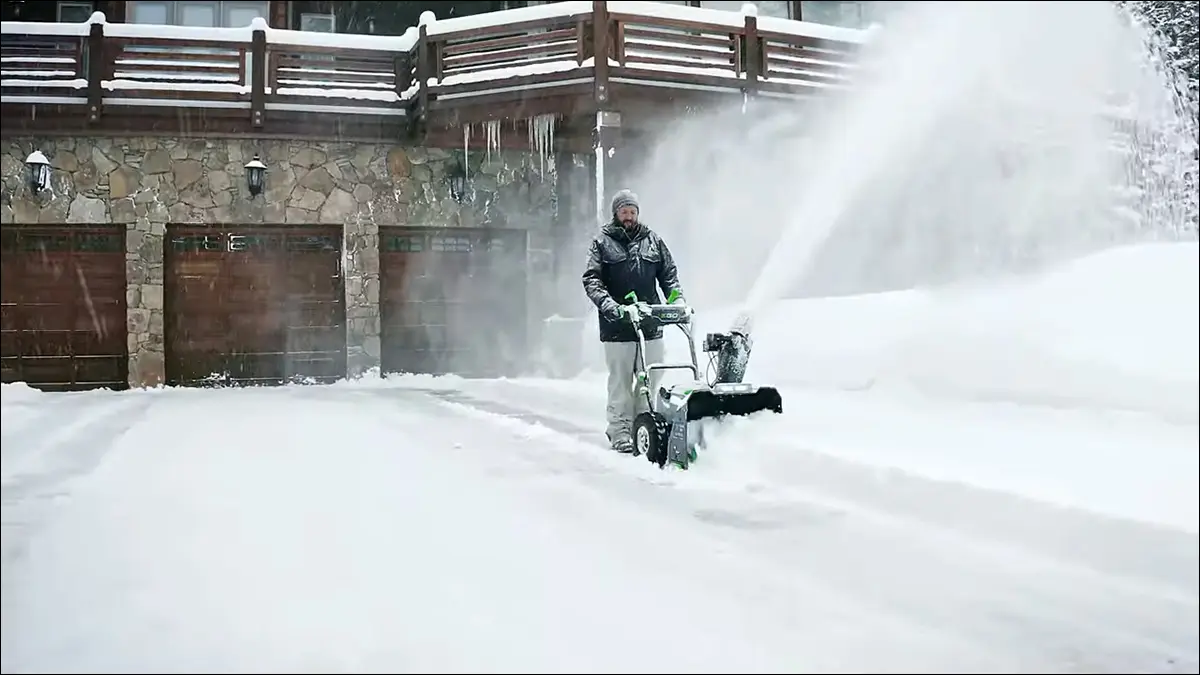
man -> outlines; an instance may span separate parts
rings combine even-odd
[[[620,452],[633,452],[632,421],[638,413],[646,411],[647,403],[644,396],[638,396],[635,386],[635,361],[638,344],[633,324],[643,322],[646,304],[661,304],[659,289],[674,302],[682,302],[682,292],[672,256],[663,240],[639,220],[638,196],[628,190],[621,190],[613,198],[611,204],[612,219],[591,242],[586,269],[582,277],[584,289],[599,311],[599,331],[604,350],[607,369],[607,436],[614,449]],[[645,363],[662,362],[664,354],[661,326],[645,324],[642,329],[646,340]],[[656,397],[661,375],[652,372],[647,385]],[[627,297],[632,291],[636,297],[636,303]]]

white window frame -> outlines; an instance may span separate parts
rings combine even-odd
[[[219,23],[219,27],[227,27],[230,10],[241,8],[251,8],[259,10],[264,19],[269,19],[270,4],[268,0],[181,0],[193,4],[205,4],[212,7]],[[166,8],[167,25],[180,25],[180,0],[127,0],[127,16],[132,17],[137,5],[157,5]]]
[[[811,18],[809,14],[805,9],[804,5],[808,4],[808,0],[804,0],[801,4],[801,17],[803,21],[848,28],[865,28],[868,9],[863,0],[833,0],[829,4],[836,5],[839,22],[830,24],[825,24],[823,20]],[[856,21],[850,22],[843,21],[847,16],[847,9],[852,9],[852,13],[857,13]]]
[[[94,12],[94,8],[92,2],[68,1],[61,1],[57,3],[56,12],[56,21],[60,23],[65,23],[64,16],[64,10],[69,8],[72,9],[83,9],[88,17],[83,20],[86,22]]]
[[[727,11],[740,12],[743,4],[755,4],[759,10],[758,16],[789,19],[793,18],[793,4],[790,0],[782,3],[785,9],[786,15],[782,17],[763,13],[760,0],[737,0],[732,2],[728,1],[721,3],[723,6],[715,8]],[[705,0],[699,0],[698,6],[702,8],[714,8],[712,2]]]
[[[315,13],[305,12],[300,14],[299,30],[303,31],[314,32],[337,33],[336,15],[332,13]],[[328,30],[316,30],[305,27],[305,22],[313,19],[326,21],[328,26]]]

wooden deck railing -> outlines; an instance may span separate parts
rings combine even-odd
[[[611,83],[689,86],[779,95],[795,95],[847,83],[862,34],[809,24],[714,10],[615,0],[579,0],[440,21],[428,16],[402,36],[340,35],[271,29],[261,19],[247,27],[222,29],[106,23],[101,13],[82,24],[3,22],[1,89],[3,104],[83,105],[92,122],[120,107],[190,107],[246,111],[253,126],[262,126],[272,110],[367,115],[411,115],[499,90],[529,90],[571,82],[591,82],[601,104]]]

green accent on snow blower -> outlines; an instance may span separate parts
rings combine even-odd
[[[682,295],[679,289],[673,289],[666,300],[667,304],[675,304]]]

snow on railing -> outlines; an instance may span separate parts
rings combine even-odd
[[[245,27],[223,28],[109,23],[99,11],[84,23],[4,22],[0,82],[6,103],[85,103],[91,106],[198,106],[252,109],[260,118],[266,110],[323,111],[340,98],[339,113],[403,115],[407,109],[400,104],[414,96],[412,54],[418,37],[415,27],[401,36],[345,35],[272,29],[259,17]],[[88,89],[87,98],[78,95]]]
[[[869,32],[780,19],[758,18],[755,5],[748,4],[739,12],[626,0],[565,2],[436,21],[430,12],[422,16],[422,32],[436,66],[421,74],[430,96],[458,96],[509,89],[541,86],[555,78],[584,77],[646,83],[671,81],[753,91],[780,92],[844,85],[852,72],[856,50],[871,37]],[[596,64],[594,21],[599,17],[609,25],[604,68],[589,72]]]
[[[99,11],[83,23],[4,22],[0,83],[6,103],[85,103],[97,117],[103,106],[139,105],[249,108],[259,124],[268,110],[329,111],[336,102],[337,112],[403,115],[412,104],[424,109],[435,99],[463,98],[499,88],[531,88],[571,82],[636,82],[646,84],[672,81],[768,93],[838,86],[852,73],[855,49],[870,37],[868,32],[758,16],[752,4],[737,12],[624,0],[578,0],[441,20],[426,11],[419,24],[399,36],[349,35],[274,29],[260,18],[245,27],[221,28],[109,23]],[[599,21],[609,30],[596,30]]]

